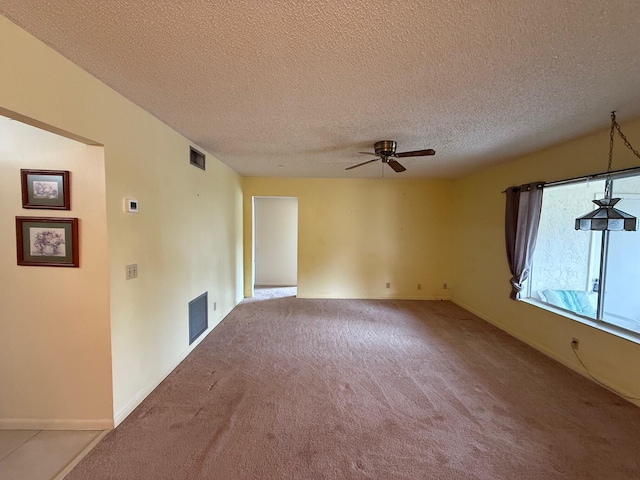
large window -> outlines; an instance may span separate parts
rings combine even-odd
[[[529,297],[605,324],[640,334],[640,231],[608,232],[608,242],[602,232],[590,231],[576,231],[574,227],[575,219],[596,206],[590,200],[603,198],[604,180],[554,186],[545,188],[538,236],[531,274],[526,286]],[[615,207],[640,218],[640,172],[632,176],[620,176],[613,179],[613,196],[622,199]]]

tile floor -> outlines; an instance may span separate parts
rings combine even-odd
[[[60,480],[97,444],[108,431],[48,431],[26,430],[0,430],[0,480]]]

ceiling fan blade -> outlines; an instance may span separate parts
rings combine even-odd
[[[388,160],[390,161],[386,162],[394,171],[399,173],[404,171],[407,169],[395,160]]]
[[[379,160],[379,158],[374,158],[376,159],[369,160],[352,166],[345,168],[345,170],[348,170],[356,168]]]
[[[431,149],[425,149],[427,150],[422,150],[406,152],[403,152],[395,154],[395,157],[399,158],[408,157],[427,156],[436,154],[435,150]]]

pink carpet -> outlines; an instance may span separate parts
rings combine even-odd
[[[640,479],[640,409],[568,369],[449,302],[427,301],[320,300],[270,297],[267,291],[261,298],[243,301],[118,428],[109,434],[66,478],[70,480],[113,479],[222,479],[386,479],[537,479]]]

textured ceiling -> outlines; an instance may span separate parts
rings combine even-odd
[[[640,117],[640,0],[337,0],[315,1],[289,0],[129,0],[0,0],[1,13],[243,175],[260,176],[381,178],[452,178],[607,127],[610,111],[616,110],[619,122]],[[434,148],[437,156],[400,159],[408,171],[398,174],[378,162],[345,172],[344,167],[370,159],[357,151],[373,151],[373,142],[386,139],[398,141],[398,151]]]

